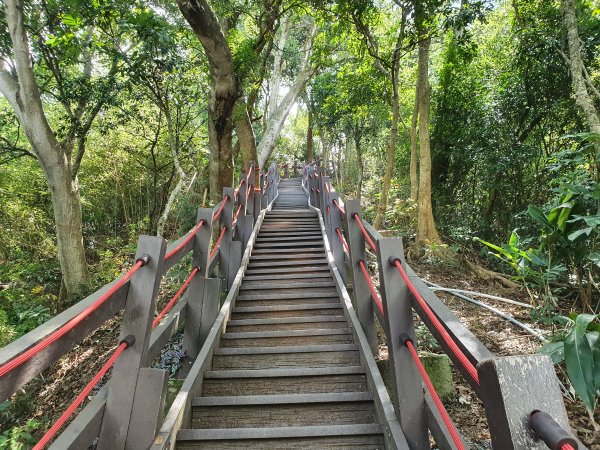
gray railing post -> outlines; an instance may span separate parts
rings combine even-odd
[[[408,290],[406,285],[393,264],[394,259],[398,259],[405,265],[402,238],[383,238],[376,241],[380,283],[380,291],[384,312],[384,321],[382,325],[386,332],[389,356],[388,361],[394,393],[392,400],[405,435],[411,449],[429,449],[429,444],[424,397],[421,378],[407,347],[401,344],[400,337],[403,333],[410,336],[415,346],[417,342],[414,329],[412,308]]]
[[[316,208],[316,186],[314,168],[313,170],[311,166],[307,169],[308,175],[309,197],[311,207],[312,206]]]
[[[373,353],[377,354],[377,339],[374,320],[373,303],[369,287],[364,277],[359,264],[361,260],[368,267],[365,248],[365,239],[353,215],[360,212],[360,200],[348,200],[345,204],[346,219],[348,228],[348,244],[350,251],[350,265],[352,270],[353,292],[357,314]]]
[[[187,290],[188,301],[184,332],[183,346],[186,356],[180,373],[185,374],[193,362],[197,355],[199,349],[198,344],[198,332],[202,315],[202,311],[205,300],[205,294],[204,281],[208,275],[210,245],[212,238],[213,212],[212,208],[198,208],[197,221],[204,220],[204,224],[198,231],[195,238],[192,262],[192,266],[198,268],[199,272],[190,283]]]
[[[339,273],[343,281],[345,282],[347,278],[344,247],[342,242],[337,234],[336,229],[339,229],[343,236],[343,230],[340,212],[333,203],[334,199],[339,203],[339,194],[336,192],[330,192],[330,203],[331,203],[329,216],[330,220],[330,233],[331,237],[330,242],[335,263],[338,268]]]
[[[499,357],[483,361],[477,366],[481,389],[480,394],[485,407],[493,448],[512,450],[537,450],[548,449],[543,441],[535,438],[528,425],[529,417],[532,411],[539,410],[549,413],[563,429],[571,431],[556,373],[550,357],[545,355]]]
[[[134,341],[114,365],[102,423],[99,435],[99,449],[121,450],[125,448],[130,427],[130,421],[134,408],[134,402],[137,391],[141,395],[147,386],[140,380],[149,377],[150,384],[160,384],[165,382],[164,372],[156,369],[145,371],[141,379],[141,368],[148,367],[147,354],[156,304],[156,299],[163,271],[166,242],[161,237],[140,236],[135,260],[146,257],[148,261],[131,279],[120,334],[121,341],[132,336]]]
[[[269,175],[268,172],[266,173],[261,173],[260,179],[261,193],[261,209],[264,209],[268,203],[268,191],[269,187],[268,182]]]
[[[246,209],[246,194],[248,186],[246,174],[242,174],[241,179],[244,179],[244,183],[241,184],[238,193],[238,202],[242,204],[242,207],[238,216],[236,224],[236,238],[243,243],[243,246],[245,246],[244,241],[244,231],[245,227],[244,225],[245,221]]]
[[[223,285],[224,289],[228,289],[229,285],[228,281],[229,277],[230,264],[231,260],[231,246],[233,235],[232,225],[234,204],[234,189],[230,187],[225,187],[223,190],[223,199],[229,198],[225,205],[220,218],[220,229],[224,226],[226,230],[221,241],[219,249],[219,276],[223,281]]]
[[[252,160],[250,164],[249,174],[246,185],[249,192],[245,193],[247,194],[246,215],[252,216],[252,227],[254,226],[255,196],[255,188],[256,172],[257,168]],[[247,241],[244,243],[247,244]]]
[[[331,219],[331,203],[330,194],[328,194],[327,190],[329,183],[329,177],[323,175],[322,180],[322,214],[328,237],[330,241],[332,240],[331,229],[330,225]],[[329,207],[329,212],[327,211]]]
[[[314,173],[314,194],[315,204],[314,206],[319,209],[321,209],[321,201],[320,203],[322,190],[321,182],[320,169],[317,168]]]
[[[212,237],[213,217],[214,213],[212,208],[199,208],[197,215],[197,223],[201,220],[205,221],[196,234],[192,259],[192,266],[199,268],[199,275],[202,277],[208,277],[210,245]]]
[[[298,177],[298,162],[296,161],[294,161],[293,171],[293,175],[294,177]]]

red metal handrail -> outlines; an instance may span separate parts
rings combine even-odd
[[[103,377],[114,364],[120,356],[129,345],[129,343],[124,341],[120,343],[120,344],[108,360],[96,374],[93,378],[84,388],[76,398],[55,423],[44,435],[33,448],[33,450],[41,450],[51,441],[55,434],[59,431],[69,418],[88,396],[95,386],[100,382]]]
[[[359,265],[362,272],[370,290],[372,296],[382,316],[384,315],[383,305],[379,297],[379,295],[366,268],[364,261],[360,259]]]
[[[92,304],[57,330],[37,343],[26,351],[15,358],[0,366],[0,377],[4,376],[30,359],[37,354],[51,345],[74,328],[96,310],[119,289],[128,282],[131,278],[141,267],[147,263],[148,259],[144,258],[139,258],[131,269],[112,286],[108,291]]]
[[[230,199],[229,195],[225,195],[221,203],[221,205],[217,212],[215,213],[213,217],[213,221],[216,221],[219,217],[223,210],[226,204],[229,200]]]
[[[421,307],[452,352],[457,358],[461,364],[467,371],[476,384],[479,384],[479,379],[477,369],[471,362],[449,334],[443,325],[418,291],[408,276],[398,259],[395,259],[394,264],[407,286]]]
[[[201,227],[206,221],[202,218],[193,229],[188,233],[188,237],[173,249],[166,254],[165,257],[165,261],[169,259],[174,255],[182,248],[192,239],[193,239],[196,234]]]
[[[342,231],[338,228],[335,229],[336,233],[338,236],[347,252],[349,253],[349,247],[341,232]]]
[[[153,330],[159,324],[162,319],[172,308],[176,303],[188,286],[197,273],[199,273],[199,268],[195,267],[182,285],[174,296],[168,303],[161,312],[157,315],[152,324]]]
[[[224,235],[227,230],[227,226],[223,226],[220,234],[211,252],[209,257],[211,261],[219,248],[221,241]]]
[[[421,376],[442,418],[442,419],[450,434],[454,443],[458,450],[465,450],[465,448],[454,424],[450,418],[437,393],[421,361],[415,348],[409,339],[405,344],[409,350],[413,360],[414,361]]]
[[[362,220],[359,214],[355,213],[351,216],[357,221],[359,228],[360,228],[365,239],[365,240],[374,252],[377,253],[377,250],[375,244],[366,230],[362,222]]]
[[[345,209],[340,205],[339,205],[338,201],[334,199],[332,202],[338,209],[340,212],[340,213],[345,215]]]

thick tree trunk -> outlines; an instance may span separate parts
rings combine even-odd
[[[70,295],[82,293],[89,284],[89,275],[85,257],[85,251],[83,240],[81,206],[77,178],[72,176],[68,155],[56,138],[47,121],[41,100],[40,93],[33,70],[28,37],[25,31],[23,8],[23,2],[19,0],[5,0],[6,18],[10,34],[17,78],[14,78],[10,72],[0,64],[0,92],[5,96],[19,119],[31,146],[44,171],[50,189],[55,221],[57,237],[58,256],[66,292]]]
[[[397,82],[393,82],[393,87],[394,91],[392,101],[392,121],[386,156],[386,164],[382,190],[377,209],[374,225],[376,229],[380,229],[387,207],[390,186],[393,174],[395,154],[397,140],[399,119],[400,118],[398,89]]]
[[[420,176],[418,201],[417,234],[417,243],[425,244],[440,243],[441,241],[435,225],[432,208],[431,197],[431,161],[429,127],[430,99],[430,86],[428,76],[428,61],[431,38],[427,37],[419,43],[418,73],[419,99],[419,131],[420,159],[419,172]]]
[[[314,157],[313,152],[313,117],[311,112],[309,108],[308,113],[308,123],[306,139],[307,139],[307,160],[308,162],[312,162]]]
[[[211,76],[211,90],[209,100],[209,116],[208,125],[209,143],[211,151],[209,162],[209,184],[211,196],[214,201],[220,197],[223,187],[233,185],[232,139],[234,107],[239,96],[238,84],[235,75],[233,59],[229,46],[217,17],[207,0],[178,0],[178,4],[181,11],[200,41],[208,58]]]
[[[417,169],[418,153],[417,130],[419,111],[419,86],[417,85],[415,97],[415,102],[411,124],[410,137],[410,146],[411,150],[410,157],[410,199],[413,201],[417,201],[418,195],[418,174]]]
[[[235,119],[236,134],[240,148],[239,150],[242,158],[243,170],[247,172],[250,166],[250,162],[257,162],[257,150],[255,137],[246,103],[242,98],[238,102],[234,115]],[[258,176],[258,171],[256,173]]]

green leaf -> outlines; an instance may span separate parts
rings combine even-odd
[[[595,386],[596,390],[600,390],[600,333],[597,331],[591,331],[586,334],[590,347],[592,350],[592,354],[594,366],[594,374]]]
[[[569,217],[571,212],[571,208],[570,204],[566,204],[570,206],[566,207],[562,208],[562,209],[558,218],[557,223],[557,227],[558,227],[560,231],[564,232],[566,228],[567,224],[567,221]]]
[[[594,230],[590,227],[587,228],[581,229],[569,234],[567,238],[571,241],[574,241],[579,237],[584,234],[589,237],[590,233]]]
[[[550,224],[546,216],[542,210],[538,207],[534,205],[529,205],[528,210],[529,215],[538,222],[543,225],[548,227],[551,225]]]
[[[588,325],[598,317],[598,315],[588,314],[579,314],[575,319],[575,326],[579,333],[583,334],[587,331]]]
[[[593,357],[591,348],[585,334],[580,332],[581,326],[576,326],[566,337],[564,341],[564,354],[566,367],[568,376],[576,392],[582,400],[584,404],[589,411],[593,411],[595,405],[596,395],[594,372]]]
[[[599,267],[600,267],[600,252],[592,252],[587,256],[588,260],[592,261],[595,264]]]
[[[551,358],[554,364],[558,364],[564,360],[564,341],[558,341],[556,342],[550,342],[541,347],[538,351],[539,354],[549,355]]]

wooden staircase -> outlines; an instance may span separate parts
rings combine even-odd
[[[343,309],[326,256],[322,232],[317,213],[309,208],[298,178],[282,181],[279,188],[280,195],[272,211],[267,212],[261,227],[226,330],[213,354],[211,370],[205,372],[200,396],[192,401],[191,429],[181,429],[177,434],[177,449],[303,448],[385,449],[383,431],[372,396],[367,388],[366,369],[361,363],[359,349]]]

